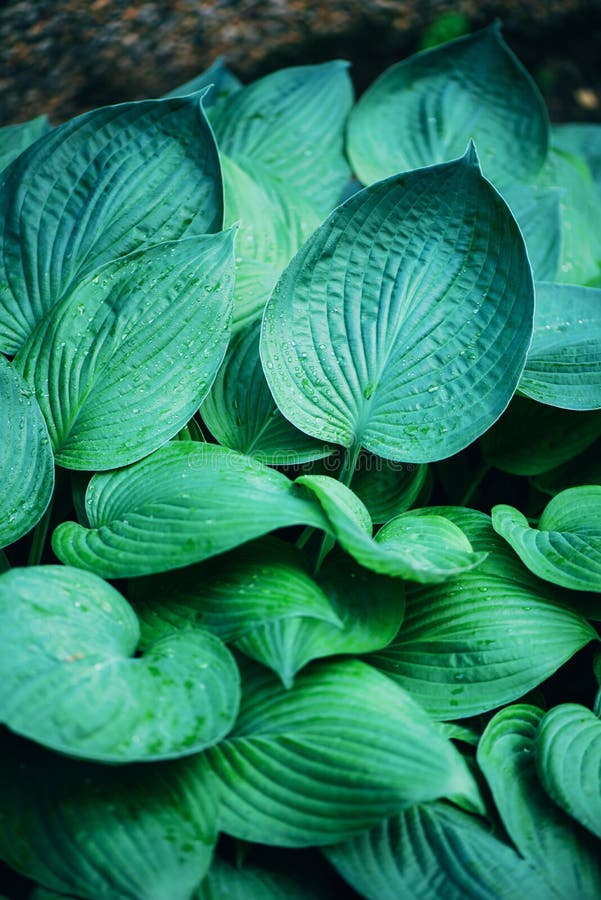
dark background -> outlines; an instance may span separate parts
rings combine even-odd
[[[181,0],[142,2],[117,0],[0,0],[0,125],[18,122],[46,112],[54,124],[95,106],[159,95],[194,76],[220,55],[245,82],[282,66],[342,58],[350,59],[357,91],[363,90],[384,68],[427,44],[487,25],[497,16],[503,21],[505,37],[537,80],[547,100],[553,120],[601,120],[601,0],[456,0],[452,3],[441,0],[329,0],[317,4],[300,0]]]

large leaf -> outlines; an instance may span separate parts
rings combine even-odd
[[[3,735],[0,777],[0,856],[18,870],[53,890],[99,900],[187,900],[208,869],[217,835],[217,810],[203,756],[151,765],[103,766],[68,759],[9,735]]]
[[[259,79],[216,105],[211,112],[211,121],[221,150],[261,183],[273,180],[292,187],[310,201],[319,213],[326,214],[336,204],[349,175],[349,168],[344,153],[344,126],[353,101],[352,87],[348,74],[348,62],[334,61],[319,65],[285,68]]]
[[[108,578],[144,575],[189,565],[226,551],[277,528],[298,524],[327,528],[328,524],[317,504],[283,475],[250,458],[216,445],[181,441],[168,444],[133,466],[111,473],[94,475],[85,494],[89,529],[70,521],[59,525],[53,535],[53,549],[62,562],[89,570]]]
[[[116,590],[93,574],[57,565],[13,569],[0,576],[0,720],[18,733],[69,755],[100,761],[123,762],[173,758],[194,753],[221,739],[229,731],[237,714],[239,695],[237,667],[228,651],[217,638],[201,630],[168,636],[149,647],[141,658],[132,658],[139,642],[139,626],[132,608]]]
[[[524,365],[532,329],[533,291],[530,268],[520,232],[503,201],[481,174],[472,149],[458,161],[394,177],[364,189],[336,210],[306,243],[283,274],[268,303],[263,324],[261,353],[269,386],[282,413],[300,429],[319,438],[358,449],[359,445],[382,457],[414,463],[444,458],[462,449],[492,424],[509,402]]]
[[[90,470],[112,469],[136,461],[159,447],[187,423],[211,385],[228,344],[233,284],[233,234],[225,233],[165,243],[111,262],[93,275],[87,276],[40,322],[14,361],[34,389],[48,425],[56,461],[67,468]]]
[[[552,896],[534,869],[509,846],[490,833],[489,827],[473,816],[442,801],[413,806],[405,812],[346,842],[324,850],[325,854],[345,879],[367,900],[398,900],[405,897],[414,900],[520,900],[525,896],[546,900]]]
[[[601,720],[593,713],[582,705],[569,703],[555,707],[545,714],[540,723],[535,742],[536,764],[539,777],[552,799],[569,814],[601,839]]]
[[[348,149],[352,167],[361,181],[369,183],[394,173],[442,162],[459,156],[470,138],[475,141],[487,177],[499,184],[531,180],[543,166],[548,148],[548,122],[544,103],[532,79],[501,38],[497,24],[489,28],[412,57],[391,67],[364,93],[351,114],[348,132]]]
[[[541,710],[528,705],[516,705],[500,711],[489,723],[479,743],[477,758],[487,780],[505,827],[521,855],[536,867],[546,882],[549,896],[559,898],[580,897],[592,900],[601,894],[601,864],[594,841],[580,829],[549,799],[537,777],[534,750],[537,729],[543,714]]]
[[[54,484],[54,462],[47,428],[38,404],[32,391],[12,365],[0,354],[0,430],[2,434],[0,445],[0,548],[9,545],[26,533],[36,524],[43,514],[51,498]]]
[[[586,410],[601,408],[601,290],[561,284],[539,283],[536,287],[537,299],[532,343],[519,387],[521,392],[538,401],[567,409]]]
[[[535,277],[538,281],[555,281],[561,264],[563,223],[562,216],[562,197],[564,193],[562,188],[517,183],[503,188],[503,195],[522,231]]]
[[[259,328],[253,326],[235,335],[212,388],[202,405],[201,412],[204,421],[214,436],[221,444],[252,456],[269,465],[291,465],[327,456],[333,449],[296,429],[279,411],[268,387],[259,356]]]
[[[588,485],[568,489],[557,494],[548,504],[541,516],[537,528],[531,527],[527,519],[519,510],[507,505],[498,505],[493,508],[492,515],[493,527],[512,547],[526,566],[537,576],[558,585],[577,590],[601,592],[601,485]]]
[[[237,724],[229,738],[205,753],[217,781],[221,812],[220,823],[222,830],[246,840],[289,846],[323,845],[337,841],[368,828],[378,820],[416,802],[457,793],[478,801],[477,791],[460,754],[438,732],[426,714],[405,692],[358,660],[321,663],[299,676],[292,691],[283,690],[270,674],[258,668],[244,674],[245,698]]]
[[[441,514],[461,527],[476,552],[488,552],[488,557],[475,570],[466,572],[440,585],[408,586],[405,618],[399,634],[387,648],[369,656],[367,660],[407,690],[434,717],[442,719],[462,718],[497,707],[521,696],[548,677],[582,647],[597,637],[596,631],[579,615],[562,604],[563,597],[531,575],[493,530],[488,515],[471,510],[433,507],[421,512],[424,516]]]
[[[83,277],[110,260],[156,243],[220,230],[223,210],[221,173],[214,140],[197,96],[176,99],[143,101],[102,108],[84,114],[51,131],[22,153],[12,166],[0,188],[0,218],[5,222],[0,238],[0,350],[15,352],[47,311]]]
[[[0,171],[4,169],[29,146],[40,137],[50,130],[50,125],[46,116],[43,115],[22,123],[4,126],[0,130]]]
[[[315,900],[315,894],[307,888],[298,884],[295,879],[281,873],[272,871],[253,865],[244,865],[235,867],[216,857],[207,875],[194,895],[193,900],[241,900]]]
[[[601,199],[601,123],[580,122],[556,125],[552,126],[552,142],[555,147],[576,156],[583,156],[595,181],[600,199]]]

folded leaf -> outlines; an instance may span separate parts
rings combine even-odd
[[[526,566],[537,576],[558,585],[577,590],[601,592],[601,485],[589,485],[569,489],[559,493],[550,501],[540,518],[537,528],[532,528],[522,513],[510,506],[498,505],[493,508],[492,515],[493,527],[512,547]]]
[[[489,723],[480,741],[478,749],[478,762],[486,777],[505,827],[521,855],[537,869],[546,883],[549,896],[559,898],[570,897],[597,898],[601,890],[601,865],[595,844],[588,834],[574,824],[547,796],[537,777],[534,752],[536,735],[543,713],[535,707],[519,704],[500,711]]]
[[[50,125],[46,116],[43,115],[19,124],[9,125],[0,128],[0,171],[4,169],[30,145],[40,137],[50,130]]]
[[[17,351],[39,320],[82,278],[106,262],[152,244],[220,230],[223,213],[221,173],[214,138],[196,96],[182,98],[128,103],[90,111],[49,132],[23,152],[11,168],[0,188],[0,217],[6,222],[0,238],[0,349],[9,354]]]
[[[582,647],[597,637],[595,630],[580,615],[563,605],[563,597],[531,575],[494,532],[487,515],[472,510],[432,507],[420,513],[426,517],[443,515],[462,529],[476,553],[489,553],[477,569],[463,573],[439,585],[412,585],[407,587],[405,619],[397,637],[388,647],[367,657],[367,661],[403,687],[435,718],[456,719],[487,711],[522,696],[548,677]]]
[[[567,703],[553,708],[543,716],[536,735],[534,747],[538,775],[548,793],[563,810],[601,839],[601,721],[597,715],[579,704]]]
[[[132,608],[116,590],[91,573],[57,565],[13,569],[0,576],[0,719],[14,731],[61,752],[92,760],[111,762],[147,761],[188,755],[222,739],[236,719],[239,699],[239,680],[236,665],[222,642],[201,630],[171,635],[148,647],[142,658],[133,658],[139,639],[139,626]]]
[[[133,577],[183,567],[226,551],[277,528],[298,524],[306,524],[327,529],[328,523],[316,502],[304,494],[282,474],[244,456],[219,446],[181,441],[168,444],[140,462],[119,471],[93,476],[86,493],[86,507],[90,529],[72,522],[64,522],[55,529],[52,540],[54,552],[62,562],[92,571],[107,578]]]
[[[286,846],[304,846],[330,844],[367,829],[380,819],[417,802],[457,793],[479,802],[477,790],[464,761],[451,743],[441,736],[427,715],[405,692],[365,664],[355,660],[320,663],[300,675],[291,691],[282,690],[272,676],[256,666],[243,671],[245,697],[235,729],[230,736],[205,754],[216,780],[220,805],[220,827],[226,832],[242,839]]]
[[[108,470],[134,462],[161,446],[189,421],[214,379],[228,344],[233,284],[233,234],[225,233],[165,243],[114,261],[79,283],[36,327],[14,362],[34,389],[47,422],[57,463],[70,469]]]
[[[3,766],[0,771],[0,856],[18,871],[59,892],[103,900],[187,900],[208,869],[217,835],[217,808],[203,756],[151,765],[101,766],[65,758],[10,735],[2,735]]]
[[[405,60],[386,70],[363,95],[353,110],[349,123],[348,149],[351,163],[358,178],[366,184],[395,173],[443,162],[459,155],[470,138],[475,141],[486,176],[499,184],[532,180],[544,165],[549,141],[549,126],[544,102],[532,79],[501,38],[499,26],[495,25]],[[516,153],[516,145],[523,151]]]
[[[265,309],[260,352],[269,386],[282,413],[301,430],[316,437],[358,450],[361,445],[378,456],[408,462],[424,462],[445,458],[465,447],[492,424],[509,402],[523,368],[531,334],[533,311],[531,272],[521,235],[507,207],[481,174],[472,148],[461,160],[391,178],[363,190],[334,211],[297,254],[280,279]]]
[[[42,516],[51,498],[54,485],[54,462],[47,428],[39,406],[32,391],[12,364],[0,355],[0,430],[2,434],[0,445],[0,547],[8,546],[32,529]]]

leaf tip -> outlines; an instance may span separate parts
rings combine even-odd
[[[470,139],[465,152],[461,160],[464,163],[474,168],[479,172],[481,171],[480,162],[474,141]]]

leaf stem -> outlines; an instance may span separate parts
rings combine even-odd
[[[0,549],[0,574],[4,572],[9,571],[11,567],[9,560],[4,551]]]
[[[483,462],[476,472],[459,503],[459,505],[465,507],[471,500],[477,491],[486,476],[492,467],[489,463]]]
[[[35,527],[27,562],[27,566],[35,566],[40,564],[48,531],[50,519],[52,512],[56,490],[56,488],[43,515]]]
[[[354,443],[350,448],[346,449],[343,463],[339,473],[338,480],[347,487],[349,487],[355,473],[357,462],[361,449],[360,443]],[[331,535],[326,532],[323,536],[320,548],[314,569],[314,575],[318,573],[325,558],[335,545],[336,539]]]

